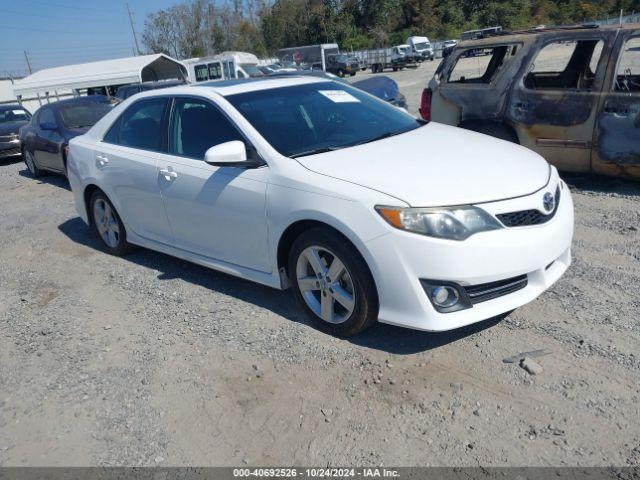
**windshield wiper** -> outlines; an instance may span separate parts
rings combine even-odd
[[[312,155],[323,153],[325,153],[337,150],[344,147],[323,147],[321,148],[314,149],[306,151],[305,151],[291,155],[290,154],[290,158],[295,158]]]
[[[370,143],[394,136],[403,132],[386,132],[382,134],[371,139],[368,139],[364,141],[350,145],[353,146],[361,145],[365,144]]]

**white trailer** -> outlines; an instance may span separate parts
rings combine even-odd
[[[255,55],[245,52],[238,52],[228,51],[213,56],[187,59],[182,62],[187,71],[188,80],[191,84],[206,81],[221,80],[241,78],[258,77],[263,76],[262,72],[257,68],[259,61]]]

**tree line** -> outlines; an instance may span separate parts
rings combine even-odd
[[[539,25],[567,25],[619,15],[621,9],[627,14],[640,11],[640,0],[270,0],[227,0],[222,3],[211,0],[183,0],[183,2],[149,15],[145,22],[142,42],[150,53],[164,53],[179,59],[210,55],[227,50],[251,51],[259,56],[273,55],[279,48],[320,43],[338,43],[343,50],[372,48],[403,43],[409,35],[425,35],[432,39],[458,38],[462,31],[499,25],[508,30],[516,30]]]

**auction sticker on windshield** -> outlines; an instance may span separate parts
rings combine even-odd
[[[361,101],[347,92],[342,90],[319,90],[319,94],[320,93],[335,103],[358,103]]]

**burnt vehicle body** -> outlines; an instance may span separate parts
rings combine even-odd
[[[640,179],[640,24],[611,27],[599,27],[592,25],[538,29],[462,42],[441,64],[423,94],[420,111],[426,119],[458,126],[519,143],[541,154],[551,163],[564,171],[583,172]],[[480,49],[489,53],[487,57],[467,58],[468,52]]]
[[[0,160],[18,156],[20,155],[20,146],[18,133],[20,128],[28,123],[31,118],[31,114],[18,104],[13,104],[9,105],[0,105]]]
[[[101,118],[114,107],[108,97],[100,95],[90,95],[56,102],[44,105],[36,111],[29,123],[20,128],[19,134],[20,148],[23,158],[32,176],[37,177],[45,171],[66,174],[66,165],[68,145],[69,140],[85,133]]]

